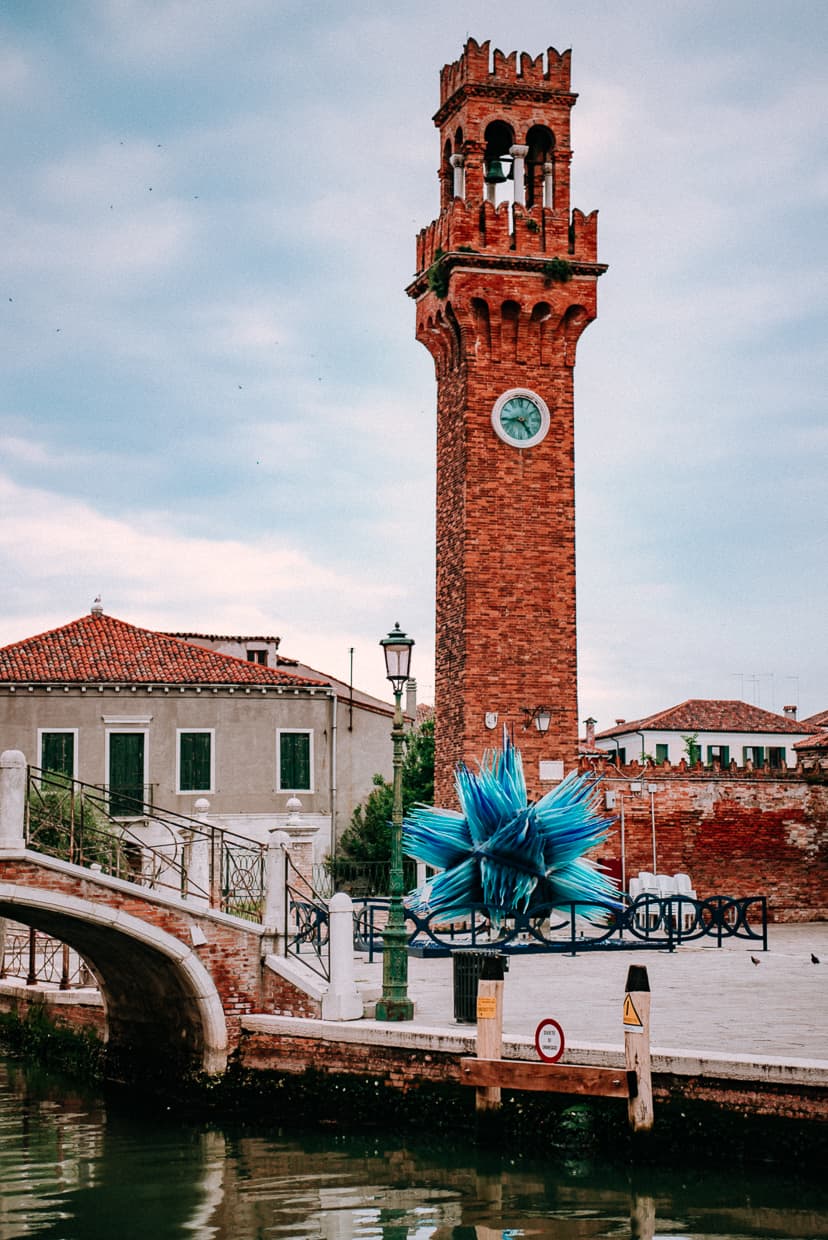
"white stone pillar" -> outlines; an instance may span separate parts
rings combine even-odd
[[[551,162],[545,162],[543,166],[543,207],[550,209],[554,209],[554,164]]]
[[[363,1002],[355,983],[353,936],[353,902],[346,892],[338,892],[329,901],[329,911],[330,985],[322,1000],[322,1019],[340,1021],[361,1019],[363,1015]]]
[[[0,756],[0,850],[20,850],[25,848],[25,813],[27,766],[24,754],[18,750],[6,750]]]
[[[285,939],[287,900],[287,855],[290,845],[290,836],[285,832],[271,827],[265,863],[263,928],[266,934],[273,936],[275,941],[275,955],[285,955],[286,943]]]
[[[189,832],[189,841],[186,845],[189,849],[186,899],[191,903],[201,908],[210,908],[210,825],[208,819],[210,804],[206,798],[199,798],[194,805],[195,817],[204,829],[203,833],[195,831]]]
[[[514,202],[525,206],[525,159],[529,149],[527,145],[514,145],[509,149],[513,159],[513,165],[512,169],[514,186]]]
[[[453,171],[453,197],[465,198],[465,183],[464,156],[460,154],[454,154],[450,156],[450,161]]]

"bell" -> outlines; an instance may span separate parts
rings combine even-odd
[[[497,184],[505,182],[508,178],[508,174],[504,167],[501,156],[496,156],[487,161],[486,167],[485,182],[491,184]]]

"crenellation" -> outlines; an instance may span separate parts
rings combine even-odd
[[[542,53],[538,54],[534,59],[529,53],[523,52],[520,55],[520,76],[525,82],[536,83],[543,81],[544,75],[544,58]]]
[[[491,53],[489,40],[479,45],[474,38],[469,38],[458,60],[443,67],[440,77],[440,97],[441,107],[463,88],[496,84],[512,84],[516,86],[528,86],[556,93],[569,93],[571,78],[571,49],[560,53],[551,45],[546,52],[533,57],[530,53],[513,51],[507,54],[498,48]]]
[[[493,69],[491,75],[497,82],[517,82],[518,78],[517,63],[517,51],[505,54],[499,49],[495,49],[493,59]]]
[[[585,262],[595,262],[597,258],[597,239],[598,211],[594,210],[588,216],[577,208],[572,211],[569,245],[569,253],[578,260]]]

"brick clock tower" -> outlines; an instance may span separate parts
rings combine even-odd
[[[576,644],[573,377],[577,340],[596,315],[597,279],[606,268],[597,263],[597,212],[587,216],[569,207],[570,111],[577,98],[570,90],[570,52],[506,56],[470,39],[458,60],[441,71],[440,107],[433,119],[440,133],[440,214],[417,238],[417,274],[407,291],[417,304],[417,336],[434,357],[437,382],[436,805],[454,805],[453,772],[458,760],[473,762],[501,739],[504,723],[523,754],[530,795],[540,796],[576,764],[578,735]]]

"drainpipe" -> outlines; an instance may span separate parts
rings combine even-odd
[[[337,849],[337,824],[336,820],[337,808],[337,696],[335,688],[330,690],[331,712],[330,732],[331,738],[330,781],[331,842],[331,857],[335,862]]]
[[[622,891],[627,891],[626,872],[626,842],[625,819],[625,811],[624,796],[623,792],[619,792],[619,796],[621,801],[620,812],[620,830],[621,852],[621,885]]]

